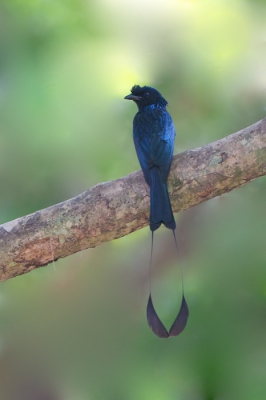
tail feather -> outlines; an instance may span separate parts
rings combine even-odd
[[[176,226],[168,193],[167,184],[162,182],[161,178],[160,169],[157,167],[153,167],[151,171],[150,201],[150,228],[152,232],[158,229],[162,223],[169,229],[174,230]]]

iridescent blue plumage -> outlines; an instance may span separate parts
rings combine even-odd
[[[131,91],[131,95],[126,96],[127,99],[131,99],[135,101],[139,110],[134,119],[133,124],[133,138],[138,158],[146,181],[150,188],[150,229],[154,231],[159,228],[162,222],[168,228],[174,230],[176,226],[172,210],[167,187],[167,179],[173,155],[175,134],[175,130],[173,122],[170,115],[166,109],[167,102],[156,89],[146,86],[142,87],[134,86]]]
[[[124,98],[135,101],[138,107],[138,111],[134,118],[133,125],[133,138],[137,154],[145,179],[150,188],[150,228],[152,232],[152,242],[150,264],[151,267],[152,261],[153,243],[154,231],[159,228],[162,223],[168,228],[172,230],[177,249],[175,230],[176,225],[172,210],[167,187],[167,179],[173,155],[175,135],[175,130],[173,122],[170,115],[166,109],[167,102],[157,90],[148,86],[141,87],[136,85],[131,89],[131,94]],[[166,338],[179,335],[184,329],[186,325],[189,313],[186,301],[184,296],[183,281],[182,276],[182,289],[183,293],[181,306],[177,316],[168,333],[165,327],[154,309],[151,293],[150,291],[147,307],[147,319],[150,327],[156,335],[162,338]]]

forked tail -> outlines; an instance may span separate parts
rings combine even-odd
[[[159,167],[154,166],[151,171],[150,201],[150,228],[152,232],[158,229],[162,223],[168,228],[172,230],[176,229],[176,225],[172,210],[167,187],[167,184],[162,182],[161,175]]]

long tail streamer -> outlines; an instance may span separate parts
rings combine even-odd
[[[152,263],[153,245],[154,237],[154,233],[152,230],[151,256],[150,254],[150,293],[147,306],[147,320],[149,325],[152,330],[158,337],[162,338],[166,338],[179,335],[183,331],[186,326],[189,313],[188,306],[184,296],[184,286],[182,264],[181,267],[182,291],[182,300],[180,308],[177,316],[168,332],[155,310],[152,299],[151,292],[151,277]],[[173,229],[173,233],[176,249],[178,252],[178,249],[175,232]]]

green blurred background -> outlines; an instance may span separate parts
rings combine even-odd
[[[163,227],[156,235],[153,274],[153,291],[156,308],[166,325],[170,325],[180,304],[180,264],[183,266],[186,296],[190,309],[190,317],[186,329],[179,337],[166,340],[156,338],[147,326],[145,312],[148,293],[148,263],[150,248],[150,234],[147,228],[123,238],[80,253],[0,285],[0,400],[229,400],[265,400],[266,393],[266,178],[260,178],[239,189],[177,215],[177,235],[181,254],[177,262],[171,233]],[[129,0],[0,0],[0,224],[78,195],[97,183],[121,177],[139,168],[132,141],[132,121],[137,106],[122,99],[135,83],[156,86],[166,98],[178,132],[175,153],[209,143],[241,129],[264,117],[266,113],[266,5],[265,1]]]

